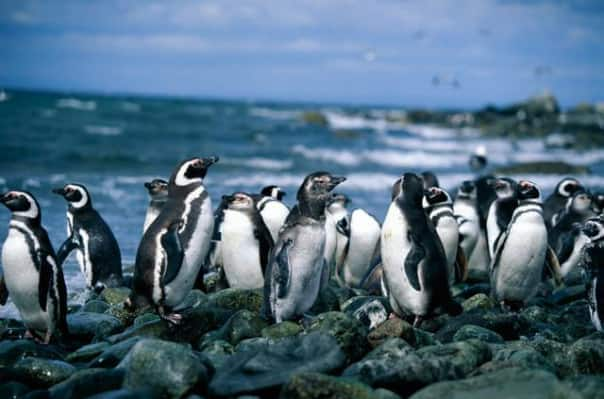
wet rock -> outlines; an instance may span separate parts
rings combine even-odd
[[[281,391],[280,397],[284,399],[312,399],[316,398],[345,399],[353,398],[358,399],[395,399],[399,397],[391,392],[381,390],[377,392],[365,384],[346,378],[328,376],[323,374],[307,372],[294,375],[283,387]]]
[[[201,353],[206,356],[215,368],[221,367],[231,354],[235,352],[233,345],[223,340],[216,340],[207,342],[202,346],[200,348]]]
[[[216,306],[210,302],[198,307],[181,311],[183,318],[180,324],[174,328],[170,329],[167,339],[175,341],[191,343],[193,345],[197,344],[202,336],[208,332],[220,328],[236,312],[231,310],[226,310]]]
[[[531,370],[512,368],[508,368],[499,371],[457,381],[440,382],[427,387],[414,394],[410,399],[430,399],[434,398],[451,399],[481,399],[485,398],[496,399],[502,398],[529,399],[559,399],[563,398],[574,399],[580,399],[581,396],[556,378],[553,374],[543,370]]]
[[[31,357],[20,360],[14,364],[12,368],[14,373],[18,376],[20,381],[30,386],[41,388],[46,388],[65,380],[75,372],[76,368],[68,363],[58,360],[53,360]]]
[[[141,388],[137,389],[120,389],[107,391],[99,394],[88,397],[87,399],[152,399],[159,399],[161,396],[156,392],[150,389],[146,388]]]
[[[600,399],[604,391],[604,376],[588,375],[579,375],[566,380],[565,381],[571,388],[578,392],[582,395],[583,399]]]
[[[596,334],[580,339],[569,347],[567,353],[570,360],[570,366],[574,374],[604,374],[604,333],[594,333]]]
[[[504,341],[502,337],[498,334],[492,331],[485,328],[473,325],[463,325],[455,334],[452,341],[462,341],[470,339],[477,339],[483,342],[494,343],[503,343]]]
[[[259,313],[263,302],[263,295],[261,289],[244,289],[228,288],[207,296],[208,301],[207,306],[212,307],[219,307],[227,310],[236,311],[244,309],[254,312]]]
[[[105,313],[110,307],[110,305],[106,302],[99,300],[91,300],[86,303],[81,309],[81,311],[85,312],[96,313]]]
[[[496,306],[494,302],[487,294],[482,293],[478,293],[463,301],[462,306],[464,311],[467,312],[477,309],[484,311],[492,309]]]
[[[282,321],[284,322],[274,324],[267,327],[263,328],[261,332],[261,336],[267,338],[274,339],[292,336],[296,335],[303,331],[302,327],[298,324],[290,321]]]
[[[478,294],[483,294],[488,296],[490,293],[490,284],[481,282],[475,283],[463,283],[455,285],[451,287],[451,292],[453,296],[459,298],[468,299]],[[481,281],[478,278],[477,281]]]
[[[366,337],[367,337],[367,328],[361,322],[350,316],[341,312],[327,312],[319,315],[312,321],[308,329],[309,332],[318,331],[329,334],[335,337],[343,351],[347,356],[349,360],[353,361],[361,358],[366,352],[368,348]]]
[[[342,311],[358,320],[371,330],[387,320],[390,310],[387,298],[383,297],[376,297],[367,296],[363,297],[354,297],[345,302],[342,306]]]
[[[127,354],[130,350],[141,338],[139,337],[132,337],[111,346],[106,349],[99,355],[89,362],[88,367],[93,368],[109,368],[117,366]]]
[[[209,378],[208,371],[195,354],[185,345],[154,339],[143,339],[135,344],[129,353],[119,364],[117,368],[125,370],[123,387],[130,389],[148,388],[165,397],[179,398],[194,387],[199,385],[204,389]]]
[[[340,304],[341,296],[339,296],[342,292],[349,293],[348,290],[341,291],[343,290],[336,284],[334,280],[330,280],[329,284],[325,288],[319,292],[318,296],[315,302],[311,308],[307,313],[318,315],[318,314],[333,311],[340,311]]]
[[[586,290],[584,284],[580,284],[572,286],[567,286],[561,289],[557,290],[553,293],[547,298],[547,302],[552,305],[563,305],[586,297]]]
[[[176,310],[177,312],[180,309],[196,308],[202,306],[208,302],[208,296],[202,291],[197,289],[193,289],[187,295],[183,301]]]
[[[0,319],[0,339],[15,339],[21,337],[25,332],[25,328],[22,322],[18,320],[12,319]]]
[[[15,341],[0,341],[0,367],[4,367],[9,366],[18,361],[25,358],[31,357],[62,360],[64,355],[55,347],[51,345],[46,345],[38,344],[31,340],[17,340]]]
[[[205,343],[203,342],[216,340],[218,339],[227,341],[233,345],[236,345],[244,339],[257,337],[261,335],[261,330],[269,325],[267,322],[259,317],[259,315],[244,309],[235,313],[219,330],[208,333],[202,339],[201,347]]]
[[[100,392],[117,389],[121,387],[124,377],[124,371],[116,369],[106,369],[92,368],[78,371],[73,374],[67,379],[49,389],[51,399],[60,399],[81,398],[96,394]]]
[[[7,399],[17,399],[22,397],[30,391],[30,388],[25,385],[14,381],[4,383],[0,385],[0,398]]]
[[[561,311],[558,314],[559,324],[564,327],[564,332],[570,342],[574,341],[593,333],[595,329],[590,319],[588,307],[586,300],[577,300],[563,307]]]
[[[132,324],[135,327],[137,327],[148,322],[160,320],[160,318],[157,314],[153,313],[145,313],[140,315],[135,318]]]
[[[385,321],[368,334],[367,339],[369,343],[370,347],[374,348],[383,343],[386,339],[394,337],[402,338],[411,345],[415,347],[418,347],[435,344],[436,342],[432,334],[422,330],[412,327],[412,325],[401,319],[397,318],[393,318]]]
[[[461,342],[456,342],[444,345],[434,345],[420,348],[417,352],[422,358],[428,360],[437,358],[449,361],[453,367],[461,371],[462,375],[466,375],[479,366],[491,359],[491,352],[488,345],[483,342],[476,340],[468,340]]]
[[[552,340],[539,337],[529,341],[523,342],[524,345],[527,345],[539,352],[555,369],[558,376],[566,376],[571,374],[571,368],[569,359],[567,355],[567,347],[565,344]]]
[[[530,347],[522,347],[520,348],[505,348],[497,351],[490,362],[483,364],[480,368],[479,373],[483,374],[488,373],[506,368],[522,368],[530,370],[541,369],[553,373],[555,372],[555,367],[543,356],[537,351]]]
[[[469,324],[481,327],[486,328],[499,334],[506,340],[516,340],[530,332],[531,326],[527,319],[520,314],[514,313],[503,313],[492,311],[481,314],[473,312],[449,318],[448,323],[435,334],[435,338],[441,342],[451,342],[456,332],[462,327]]]
[[[131,290],[129,288],[121,287],[116,287],[114,288],[106,288],[102,291],[100,295],[100,299],[106,302],[112,306],[119,305],[123,304],[130,294]]]
[[[318,111],[307,111],[302,114],[302,118],[301,119],[305,122],[309,124],[313,124],[326,127],[328,124],[327,118],[320,112]]]
[[[153,320],[136,326],[132,326],[121,333],[107,337],[106,339],[109,343],[114,344],[133,337],[150,338],[167,339],[170,337],[171,331],[175,328],[168,321],[159,319],[161,320]]]
[[[98,342],[81,347],[77,350],[71,353],[66,356],[66,361],[72,363],[87,362],[101,354],[105,350],[110,346],[108,342]]]
[[[124,326],[120,320],[110,315],[90,312],[79,312],[67,315],[67,322],[70,335],[74,336],[80,339],[88,341],[93,339],[98,341],[118,332],[122,331]]]
[[[317,332],[306,335],[284,338],[273,341],[266,340],[252,349],[239,351],[230,357],[222,367],[218,368],[216,374],[210,384],[209,391],[211,395],[222,396],[227,396],[260,391],[274,389],[288,381],[294,374],[307,371],[322,372],[329,372],[338,369],[344,365],[346,357],[333,336]]]

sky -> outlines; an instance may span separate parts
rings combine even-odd
[[[363,104],[380,104],[448,108],[476,108],[489,104],[507,104],[547,90],[553,92],[564,107],[583,102],[604,101],[604,1],[570,1],[438,0],[413,1],[395,0],[305,0],[169,1],[108,0],[100,1],[0,0],[0,87],[136,94]]]

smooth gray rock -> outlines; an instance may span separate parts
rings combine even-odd
[[[52,399],[73,399],[86,397],[101,392],[120,388],[123,382],[124,376],[124,371],[115,369],[90,368],[77,371],[67,379],[51,387],[49,391]]]
[[[319,399],[323,398],[338,399],[394,399],[399,397],[392,393],[384,391],[377,392],[370,387],[364,384],[354,380],[346,378],[330,376],[318,373],[306,372],[294,375],[281,389],[280,398],[285,399]]]
[[[17,340],[13,341],[8,340],[4,341],[0,341],[0,367],[4,367],[9,366],[21,359],[31,357],[62,360],[63,356],[62,352],[52,345],[46,345],[38,344],[31,340]]]
[[[80,311],[84,312],[97,313],[105,313],[110,307],[110,305],[106,302],[99,300],[92,300],[90,301],[89,301],[82,307]]]
[[[107,314],[87,312],[79,312],[67,315],[67,322],[70,335],[74,336],[80,339],[89,341],[93,339],[98,341],[118,332],[123,330],[124,326],[120,320],[112,316]]]
[[[456,332],[453,338],[453,341],[464,341],[470,339],[477,339],[484,342],[491,343],[503,343],[504,341],[502,337],[498,334],[492,331],[482,327],[473,325],[465,325]]]
[[[68,363],[58,360],[53,360],[31,357],[17,361],[12,367],[13,372],[18,376],[20,381],[30,386],[41,388],[47,388],[68,378],[76,371],[76,368]]]
[[[335,337],[343,351],[347,354],[348,359],[352,361],[360,359],[368,350],[367,337],[368,331],[366,327],[358,320],[351,316],[341,312],[332,312],[321,313],[313,319],[308,329],[309,332],[318,331],[329,334]]]
[[[17,399],[22,397],[30,391],[30,388],[23,384],[15,381],[4,383],[0,385],[0,398],[7,399]]]
[[[257,314],[244,309],[233,314],[222,327],[218,330],[207,333],[201,340],[200,346],[203,346],[207,342],[217,340],[224,340],[236,346],[240,341],[250,338],[259,337],[263,328],[267,327],[268,323]]]
[[[141,338],[139,337],[133,337],[110,346],[88,363],[88,368],[109,368],[117,366],[127,354],[130,350]]]
[[[66,356],[65,360],[71,363],[87,362],[101,354],[105,350],[110,346],[109,343],[102,341],[103,342],[94,343],[80,347],[80,348]]]
[[[604,376],[600,375],[580,375],[568,379],[564,381],[566,383],[572,388],[578,392],[583,396],[583,399],[601,399],[604,393]]]

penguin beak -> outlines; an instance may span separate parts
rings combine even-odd
[[[343,182],[347,180],[346,179],[345,177],[337,176],[331,176],[330,181],[330,189],[332,189]]]
[[[9,193],[5,193],[0,196],[0,203],[5,204],[10,200],[10,198]]]
[[[54,188],[56,189],[52,189],[52,192],[58,195],[64,196],[65,195],[65,191],[64,188]]]
[[[144,185],[144,186],[146,189],[150,189],[152,186],[153,185],[149,182],[145,182]]]
[[[210,156],[212,157],[202,158],[201,159],[203,163],[204,167],[208,167],[219,161],[219,157],[217,156]]]

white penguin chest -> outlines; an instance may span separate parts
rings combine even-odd
[[[408,237],[408,225],[407,220],[404,215],[396,204],[392,203],[389,208],[382,230],[381,239],[381,249],[384,271],[388,275],[387,279],[391,280],[391,275],[395,281],[399,277],[404,277],[405,281],[407,280],[403,272],[403,262],[411,248],[411,243]]]
[[[274,242],[278,241],[277,240],[279,231],[283,225],[289,213],[289,209],[285,205],[278,201],[268,201],[260,213],[262,218],[270,232]]]

